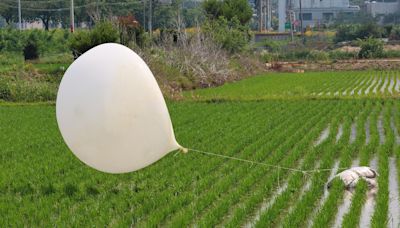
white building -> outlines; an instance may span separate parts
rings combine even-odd
[[[378,1],[365,1],[366,8],[367,12],[371,14],[373,17],[378,16],[386,15],[396,13],[400,11],[400,1],[398,0],[382,0]]]
[[[360,11],[360,6],[354,6],[350,5],[349,0],[301,0],[301,9],[303,21],[303,27],[309,26],[313,27],[319,24],[328,24],[341,13],[348,14],[353,14]],[[294,11],[296,15],[296,19],[300,21],[300,0],[292,0],[291,3]]]

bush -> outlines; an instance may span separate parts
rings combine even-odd
[[[98,45],[105,43],[116,42],[118,39],[118,32],[113,26],[110,22],[101,22],[95,25],[94,30],[88,31],[82,30],[75,33],[72,38],[70,42],[70,47],[73,54],[75,58],[92,48]]]
[[[385,58],[400,58],[400,51],[392,50],[386,50],[388,51],[384,51],[383,56]]]
[[[270,52],[279,52],[283,49],[281,48],[288,45],[286,40],[280,41],[269,39],[267,39],[263,41],[263,46]]]
[[[278,60],[278,56],[279,57],[277,53],[273,53],[263,50],[260,54],[260,60],[264,63],[270,63]]]
[[[400,26],[393,26],[393,27],[389,36],[390,40],[400,40]]]
[[[348,52],[335,50],[328,53],[329,54],[329,58],[333,60],[346,60],[353,59],[357,57],[356,54],[352,53],[353,52]]]
[[[38,81],[30,81],[22,79],[12,78],[5,77],[0,79],[0,100],[15,102],[27,102],[48,101],[52,101],[56,99],[57,91],[57,84],[53,83],[44,82]]]
[[[383,42],[377,39],[372,38],[374,37],[370,37],[368,38],[363,40],[359,39],[358,42],[359,45],[361,49],[358,54],[358,57],[361,58],[379,58],[383,56],[384,46]]]
[[[334,40],[336,42],[351,41],[359,39],[365,39],[369,37],[377,38],[381,38],[383,35],[385,31],[375,23],[367,23],[369,24],[359,25],[355,24],[341,25],[337,28],[337,32]]]
[[[250,37],[249,27],[246,25],[241,25],[238,19],[234,17],[231,22],[223,17],[221,17],[217,20],[210,20],[205,23],[203,27],[204,33],[209,35],[216,43],[222,46],[226,50],[232,53],[240,52],[244,50],[247,46],[250,40],[251,36]]]
[[[324,51],[312,50],[312,52],[311,50],[307,56],[307,60],[312,61],[329,61],[330,59],[330,57],[328,53]]]
[[[223,1],[215,0],[207,0],[203,2],[203,8],[205,12],[207,17],[212,20],[217,20],[221,17],[225,18],[229,21],[237,20],[242,24],[240,25],[245,25],[249,23],[252,17],[253,12],[251,6],[247,0],[221,0]]]
[[[39,42],[36,37],[32,34],[31,33],[26,44],[23,51],[24,57],[25,60],[29,60],[38,59],[39,57]]]
[[[8,28],[6,29],[0,29],[0,52],[6,52],[23,53],[25,47],[29,45],[33,45],[37,47],[38,53],[42,54],[45,53],[58,53],[67,52],[69,49],[67,44],[70,37],[70,33],[66,30],[57,29],[50,31],[46,31],[37,29],[27,30],[20,31],[15,29]],[[35,40],[35,44],[30,43],[33,37]]]

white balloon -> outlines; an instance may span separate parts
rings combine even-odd
[[[61,82],[58,93],[56,105],[56,113],[58,125],[66,144],[79,159],[88,165],[100,171],[111,173],[124,173],[138,170],[155,162],[173,150],[183,149],[176,141],[168,110],[165,101],[154,77],[147,65],[137,54],[130,49],[120,44],[108,43],[93,48],[82,55],[68,68]]]

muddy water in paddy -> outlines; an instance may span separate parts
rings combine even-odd
[[[338,142],[341,138],[343,134],[343,124],[340,124],[338,130],[336,137],[336,142]]]
[[[392,94],[393,94],[393,90],[395,82],[394,78],[392,76],[390,79],[390,83],[388,89],[389,93]]]
[[[374,87],[373,92],[375,95],[377,92],[378,88],[382,81],[382,77],[381,76],[379,80]]]
[[[254,226],[259,220],[261,215],[275,203],[277,197],[288,188],[288,183],[286,182],[282,185],[281,185],[273,195],[272,198],[267,201],[264,201],[261,206],[256,213],[243,227],[248,228],[254,227]]]
[[[379,80],[375,85],[374,90],[372,91],[374,94],[378,93],[379,86],[381,83],[383,79],[381,78],[379,78]]]
[[[376,82],[377,81],[375,77],[372,82],[370,84],[365,91],[366,96],[368,93],[369,95],[369,93],[373,86]]]
[[[349,141],[350,143],[354,143],[354,142],[356,138],[357,131],[356,130],[356,123],[353,123],[351,126],[351,132]]]
[[[400,92],[400,79],[398,78],[396,78],[396,82],[395,89],[396,92]]]
[[[400,142],[400,137],[394,121],[394,117],[392,115],[390,125],[395,137],[395,141],[397,145],[398,144],[399,146]]]
[[[368,118],[365,124],[365,135],[366,139],[365,144],[368,145],[370,141],[370,119]]]
[[[324,188],[324,193],[321,199],[319,200],[318,205],[314,210],[308,220],[307,225],[308,223],[307,227],[312,227],[313,223],[313,222],[318,211],[320,210],[327,199],[329,195],[329,192],[327,187],[328,183],[328,181],[332,179],[336,174],[338,172],[339,166],[339,161],[335,161],[334,165],[330,173],[330,175],[327,182],[325,183]]]
[[[371,219],[373,215],[375,206],[375,197],[379,186],[374,189],[369,190],[368,189],[366,202],[364,204],[361,213],[359,227],[370,227],[371,223]],[[378,161],[376,155],[371,161],[369,166],[373,169],[378,171]]]
[[[380,90],[381,93],[385,93],[384,92],[388,83],[388,77],[385,77],[385,80],[383,85]]]
[[[396,164],[397,160],[393,157],[391,157],[389,161],[389,214],[388,223],[389,227],[400,227],[400,199],[398,176],[398,172]]]
[[[314,142],[314,146],[317,146],[323,142],[329,137],[330,127],[329,125],[324,131],[322,131],[318,139],[316,139],[318,140]]]
[[[385,136],[383,123],[383,119],[382,112],[379,117],[377,125],[379,136],[379,142],[381,145],[384,144],[385,140]]]
[[[343,203],[339,206],[338,211],[338,212],[335,219],[334,226],[332,227],[341,227],[341,223],[342,225],[344,215],[348,213],[351,205],[351,202],[353,194],[352,192],[345,190],[344,193]],[[359,166],[360,161],[357,157],[357,159],[353,160],[352,165],[351,167],[355,167]]]
[[[359,89],[357,94],[359,95],[363,94],[362,93],[363,88],[361,88],[365,85],[368,85],[372,82],[373,78],[368,78],[370,79],[365,79],[367,80],[363,83],[364,84],[359,87],[361,89]]]

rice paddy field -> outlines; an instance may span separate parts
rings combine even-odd
[[[355,72],[312,72],[304,74],[282,73],[271,74],[267,77],[261,76],[255,77],[236,83],[227,84],[220,87],[194,91],[186,93],[184,97],[202,100],[213,99],[236,100],[234,99],[247,100],[274,99],[303,98],[371,98],[371,97],[380,98],[398,97],[400,93],[400,71],[357,71]]]
[[[370,72],[279,74],[259,76],[217,88],[186,92],[184,101],[169,101],[168,105],[173,122],[177,140],[184,146],[221,155],[254,161],[253,164],[204,154],[194,151],[184,154],[173,152],[149,167],[133,173],[118,175],[105,174],[94,170],[77,160],[65,145],[57,127],[54,105],[32,104],[0,104],[0,227],[34,227],[57,226],[77,227],[96,226],[125,227],[363,227],[400,227],[400,135],[400,77],[397,72]],[[372,167],[378,171],[378,187],[373,192],[362,181],[353,193],[346,192],[340,181],[335,181],[327,191],[327,182],[342,169],[360,165]]]

